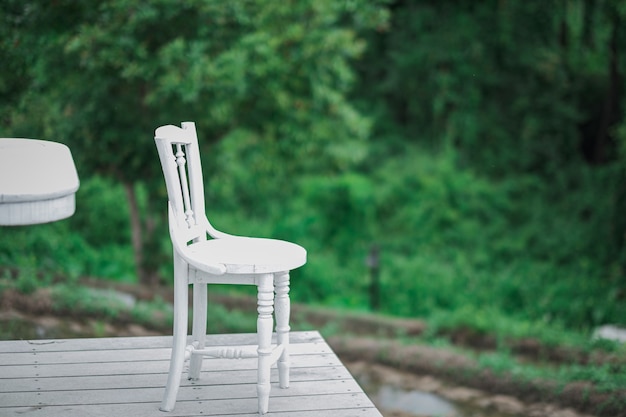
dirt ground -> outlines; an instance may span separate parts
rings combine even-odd
[[[362,361],[346,362],[345,364],[352,374],[362,385],[381,386],[390,386],[405,392],[417,391],[436,394],[456,405],[462,417],[593,417],[592,415],[579,413],[571,408],[564,408],[554,404],[537,402],[538,403],[529,403],[509,395],[493,394],[482,390],[464,386],[459,386],[430,375],[418,375],[379,364]],[[371,391],[367,392],[385,417],[421,417],[432,416],[419,414],[419,408],[414,412],[408,413],[404,411],[394,409],[393,405],[389,406],[377,402],[376,393]],[[366,381],[365,385],[360,381]],[[448,417],[456,417],[455,414]]]

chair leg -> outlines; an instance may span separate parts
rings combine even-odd
[[[182,373],[185,360],[185,353],[187,333],[188,309],[188,301],[187,264],[179,257],[174,254],[174,312],[173,335],[173,341],[168,378],[162,402],[160,408],[161,411],[172,411],[175,405],[177,393],[180,386]]]
[[[193,317],[192,340],[194,346],[198,349],[203,349],[205,346],[205,342],[207,323],[207,284],[202,284],[198,283],[193,285]],[[203,357],[202,355],[192,355],[190,360],[189,375],[189,379],[195,380],[199,379]]]
[[[257,277],[258,297],[258,315],[257,326],[258,348],[258,372],[257,389],[259,413],[263,414],[267,413],[269,408],[270,382],[271,360],[272,347],[271,344],[273,325],[273,313],[274,295],[273,274],[264,274]]]
[[[290,328],[289,324],[290,316],[290,304],[289,291],[290,277],[288,272],[282,272],[274,275],[275,293],[276,293],[275,304],[276,329],[277,335],[277,341],[278,345],[283,345],[283,351],[278,361],[279,379],[280,388],[288,388],[290,383],[289,374],[290,365],[289,346],[289,336]]]

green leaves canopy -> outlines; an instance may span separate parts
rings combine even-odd
[[[216,142],[230,135],[255,137],[287,166],[314,164],[330,170],[341,169],[355,160],[355,154],[345,150],[368,136],[369,120],[358,112],[345,98],[355,78],[350,63],[362,53],[365,44],[356,37],[356,29],[384,23],[384,14],[371,2],[353,2],[350,7],[331,1],[189,1],[182,3],[160,0],[145,2],[110,0],[100,2],[93,8],[71,1],[14,3],[2,20],[10,23],[12,39],[3,43],[2,51],[21,64],[30,89],[36,85],[36,92],[27,96],[5,116],[14,131],[39,137],[44,136],[70,144],[83,170],[111,174],[125,181],[156,177],[157,163],[152,152],[151,133],[157,125],[185,120],[197,121],[203,141]],[[39,117],[33,117],[32,109],[40,109]]]

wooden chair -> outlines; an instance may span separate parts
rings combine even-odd
[[[155,139],[167,187],[169,228],[173,248],[174,268],[174,310],[173,343],[168,379],[160,410],[169,412],[174,408],[185,361],[190,359],[188,379],[199,379],[203,356],[234,358],[258,357],[258,376],[257,380],[258,410],[261,414],[267,413],[269,405],[270,383],[270,369],[274,362],[278,364],[280,388],[289,387],[289,321],[290,311],[289,288],[289,271],[306,264],[306,250],[293,243],[279,240],[234,236],[215,230],[205,215],[204,191],[199,148],[194,122],[183,122],[181,128],[171,125],[159,127],[155,132]],[[205,346],[207,315],[207,284],[233,284],[256,285],[258,289],[258,314],[257,327],[258,347],[253,351]],[[189,284],[193,284],[193,309],[192,342],[187,344],[188,306]],[[277,346],[272,345],[274,303],[276,324]]]

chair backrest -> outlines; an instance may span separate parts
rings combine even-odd
[[[161,126],[155,130],[155,139],[165,180],[169,202],[169,214],[170,230],[186,242],[192,241],[205,240],[207,232],[211,235],[219,234],[210,224],[205,215],[204,189],[200,155],[195,124],[191,122],[182,122],[182,128],[172,125]]]

